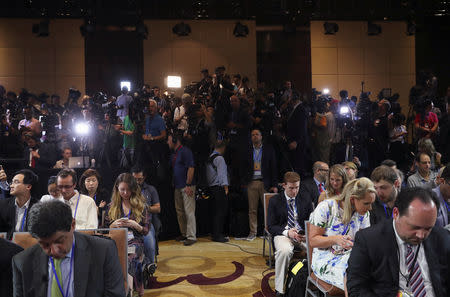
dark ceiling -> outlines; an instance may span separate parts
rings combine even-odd
[[[0,2],[0,17],[67,18],[91,18],[100,23],[109,23],[113,22],[134,23],[136,18],[153,19],[255,19],[258,25],[293,23],[299,25],[304,25],[311,19],[319,20],[323,19],[334,20],[414,20],[419,21],[425,17],[450,17],[450,0],[280,0],[161,0],[21,0],[10,1],[5,0]]]

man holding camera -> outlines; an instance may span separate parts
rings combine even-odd
[[[304,231],[302,226],[304,226],[304,221],[309,219],[310,214],[313,210],[311,200],[307,197],[302,197],[299,195],[300,177],[296,172],[287,172],[284,176],[283,192],[271,198],[269,203],[267,221],[269,231],[274,239],[275,253],[275,288],[277,296],[283,296],[284,292],[284,284],[286,272],[290,261],[293,255],[294,247],[300,247],[305,240]]]

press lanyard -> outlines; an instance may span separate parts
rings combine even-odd
[[[128,215],[126,215],[126,216],[129,220],[131,214],[131,210],[130,208]],[[125,211],[122,205],[122,210],[125,216],[125,212]]]
[[[96,203],[96,193],[94,196],[94,200]]]
[[[443,200],[448,212],[450,212],[450,207],[446,201],[444,200],[446,199]]]
[[[183,147],[182,146],[181,144],[176,150],[172,163],[172,166],[175,167],[175,164],[179,150]]]
[[[342,235],[346,235],[348,231],[350,224],[349,222],[345,227],[344,232],[343,230]]]
[[[383,202],[383,205],[386,217],[387,218],[389,219],[389,217],[386,206]],[[393,213],[392,211],[391,217],[393,218]]]
[[[80,199],[80,195],[82,194],[79,193],[77,201],[76,208],[74,214],[73,218],[74,217],[76,220],[77,211]]]
[[[256,150],[258,150],[254,148],[253,153],[253,158],[254,162],[256,162],[260,163],[261,161],[262,149],[262,145],[259,150],[258,154],[256,154]]]
[[[25,208],[25,210],[22,220],[20,230],[22,232],[24,231],[25,221],[26,221],[27,211],[29,209]]]
[[[50,259],[52,266],[53,273],[55,277],[55,279],[58,285],[60,291],[63,296],[64,297],[68,297],[69,295],[70,280],[71,278],[73,266],[74,250],[75,242],[73,242],[72,247],[71,257],[70,262],[70,268],[69,273],[68,284],[66,288],[66,294],[64,294],[63,289],[63,288],[56,272],[53,257],[50,257]],[[61,278],[62,276],[62,270],[61,272]]]

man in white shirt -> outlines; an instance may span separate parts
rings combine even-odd
[[[58,173],[57,178],[57,185],[60,190],[65,202],[71,207],[73,217],[76,223],[75,230],[85,229],[97,229],[98,225],[97,208],[94,200],[90,197],[79,193],[75,188],[77,181],[77,177],[75,171],[71,169],[63,169]]]
[[[426,297],[450,296],[450,236],[447,230],[435,226],[438,202],[435,196],[428,190],[416,187],[409,189],[402,190],[397,198],[393,212],[393,219],[384,221],[366,229],[360,231],[356,234],[355,241],[348,263],[346,284],[349,296],[396,296],[402,291],[403,296]]]
[[[38,177],[31,170],[26,169],[16,172],[10,185],[6,181],[6,175],[2,169],[2,183],[9,188],[11,198],[4,199],[0,200],[0,232],[7,232],[7,238],[11,239],[14,232],[24,232],[28,231],[28,210],[37,200],[31,196],[32,189],[37,185]]]

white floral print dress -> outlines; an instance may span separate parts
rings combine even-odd
[[[358,230],[370,227],[369,212],[364,215],[360,215],[355,211],[349,224],[345,225],[342,223],[343,209],[339,207],[336,199],[327,199],[318,204],[315,210],[310,214],[310,223],[326,230],[323,236],[344,235],[349,235],[354,239],[355,235]],[[343,250],[339,245],[335,245],[329,248],[314,248],[313,250],[311,267],[315,275],[322,280],[339,288],[344,289],[344,277],[347,266],[347,262],[350,255],[351,250]]]

